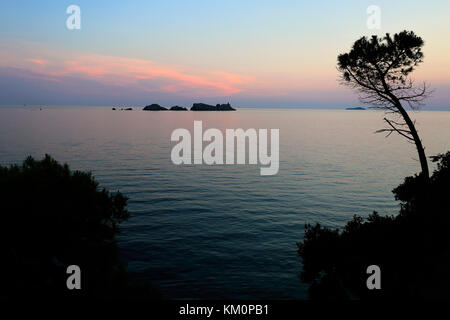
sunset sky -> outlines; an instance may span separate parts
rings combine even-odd
[[[432,107],[450,107],[450,2],[445,0],[409,1],[284,1],[185,1],[104,1],[100,0],[44,1],[16,1],[2,1],[0,8],[0,104],[87,105],[144,105],[152,103],[189,106],[194,102],[220,103],[230,101],[233,105],[245,107],[335,107],[359,105],[356,95],[337,83],[336,56],[348,50],[353,42],[361,36],[412,30],[425,40],[425,61],[412,75],[418,80],[426,80],[436,91],[427,104]],[[73,3],[81,8],[81,30],[66,29],[66,8]],[[367,29],[367,8],[370,4],[381,7],[381,30]]]

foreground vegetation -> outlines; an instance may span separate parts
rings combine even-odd
[[[311,298],[345,299],[360,298],[406,298],[410,297],[425,298],[450,298],[450,234],[449,230],[450,216],[450,152],[431,158],[437,164],[437,168],[428,180],[421,175],[406,177],[404,182],[393,190],[396,200],[401,202],[400,214],[393,216],[381,216],[375,212],[366,219],[356,216],[341,230],[327,228],[319,225],[307,225],[304,240],[298,244],[298,252],[302,259],[303,267],[301,279],[310,285],[309,293]],[[368,290],[366,284],[367,275],[366,270],[369,265],[378,265],[381,270],[381,290]]]
[[[115,236],[119,233],[119,225],[130,217],[127,208],[127,198],[119,192],[113,194],[105,189],[101,189],[90,173],[70,170],[67,164],[62,165],[47,155],[41,162],[29,157],[20,165],[5,167],[0,166],[0,211],[2,215],[2,231],[0,235],[0,248],[2,256],[0,271],[3,277],[0,289],[0,296],[47,295],[63,296],[68,295],[108,297],[133,296],[158,297],[150,286],[140,286],[131,284],[123,262],[118,259],[118,248]],[[81,270],[81,290],[68,290],[66,283],[68,265],[78,265]]]

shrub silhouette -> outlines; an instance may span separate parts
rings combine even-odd
[[[438,165],[428,183],[422,174],[405,178],[404,182],[393,190],[396,200],[400,200],[401,208],[397,216],[381,216],[375,212],[366,219],[356,216],[341,230],[327,228],[319,225],[307,225],[304,240],[298,244],[298,252],[302,259],[303,268],[301,280],[310,284],[309,293],[311,298],[384,298],[450,298],[450,234],[448,228],[450,221],[450,199],[447,194],[450,189],[450,152],[431,158]],[[367,267],[374,264],[381,268],[381,290],[367,290],[366,281],[369,276],[366,272]]]
[[[119,192],[112,194],[105,189],[101,189],[90,173],[70,170],[67,164],[62,165],[47,155],[40,162],[29,156],[22,164],[5,167],[0,166],[0,211],[2,215],[2,231],[0,235],[0,244],[2,259],[1,270],[3,277],[0,295],[5,296],[32,294],[99,296],[111,296],[128,293],[138,290],[128,285],[126,272],[118,257],[118,249],[115,236],[119,231],[119,224],[128,219],[129,214],[126,208],[127,198]],[[70,265],[78,265],[81,269],[81,290],[68,290],[66,286],[66,268]]]

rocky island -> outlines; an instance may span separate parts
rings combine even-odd
[[[163,107],[158,104],[150,104],[152,105],[148,105],[143,108],[143,110],[148,111],[164,111],[168,110],[167,108]]]
[[[231,107],[230,103],[224,104],[210,105],[203,103],[194,103],[190,110],[193,111],[233,111],[237,110],[232,107]],[[173,106],[169,109],[165,107],[163,107],[158,104],[152,104],[144,107],[143,110],[148,111],[188,111],[188,109],[184,107],[180,106]]]
[[[361,107],[350,107],[346,108],[346,110],[367,110],[365,108]]]
[[[169,110],[172,111],[188,111],[188,109],[184,107],[176,106],[171,107]]]
[[[215,106],[202,103],[194,103],[191,109],[189,110],[194,111],[234,111],[237,109],[232,108],[230,104],[231,103],[223,104],[218,104]]]

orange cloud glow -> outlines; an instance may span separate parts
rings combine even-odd
[[[144,91],[156,91],[180,94],[187,93],[205,96],[228,96],[245,91],[246,86],[252,81],[251,77],[214,70],[203,70],[186,67],[166,65],[149,60],[127,58],[102,55],[96,54],[52,53],[46,52],[39,52],[34,56],[23,56],[12,53],[6,55],[6,59],[0,65],[30,71],[45,78],[57,80],[61,77],[73,76],[83,79],[95,80],[103,84],[125,87],[130,86],[137,87]],[[34,53],[37,50],[26,50]],[[45,59],[40,58],[45,55]]]
[[[29,59],[29,61],[39,65],[44,66],[48,64],[48,61],[41,59]]]

